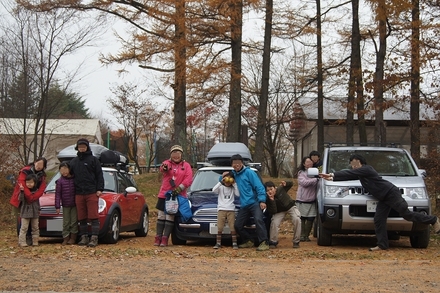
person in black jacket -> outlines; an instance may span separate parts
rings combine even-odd
[[[391,209],[397,211],[401,217],[408,221],[429,224],[433,225],[435,233],[440,233],[440,221],[438,217],[433,215],[427,215],[417,212],[413,212],[408,209],[408,204],[402,196],[400,190],[395,185],[379,176],[375,169],[366,163],[366,161],[360,154],[352,154],[349,159],[352,170],[348,170],[338,171],[330,174],[320,173],[319,176],[327,180],[339,181],[352,180],[360,180],[362,187],[379,200],[377,205],[374,220],[376,236],[378,241],[377,246],[369,249],[371,251],[385,250],[389,248],[386,222]]]
[[[278,232],[281,221],[282,221],[287,213],[290,214],[293,226],[293,248],[299,248],[301,229],[301,224],[300,213],[295,204],[295,201],[291,198],[287,192],[293,185],[293,181],[282,181],[280,186],[276,187],[272,181],[265,182],[267,197],[266,203],[268,212],[272,215],[270,227],[270,237],[269,244],[270,248],[276,248],[278,241]]]
[[[77,156],[70,161],[71,170],[74,176],[75,194],[75,203],[77,207],[78,219],[80,225],[79,229],[80,241],[78,245],[93,247],[98,246],[98,238],[100,225],[99,220],[98,207],[99,199],[104,189],[104,182],[103,173],[100,162],[92,153],[87,139],[82,138],[77,141],[75,149],[78,151]],[[87,225],[88,227],[88,222],[91,222],[91,237],[89,242]]]

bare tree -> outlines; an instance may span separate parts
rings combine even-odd
[[[59,70],[64,57],[89,44],[96,36],[97,22],[95,21],[87,26],[84,21],[79,21],[78,15],[75,11],[67,12],[56,10],[38,13],[27,10],[20,6],[13,6],[11,1],[8,7],[10,22],[3,24],[5,42],[2,51],[9,56],[10,62],[6,65],[10,68],[9,72],[17,72],[9,89],[15,84],[17,103],[21,103],[24,114],[18,117],[23,117],[20,132],[6,126],[11,135],[21,136],[20,158],[25,163],[31,161],[44,153],[47,143],[47,139],[50,134],[46,132],[46,121],[59,107],[66,95],[54,95],[52,89],[60,84]],[[33,133],[28,132],[28,119],[32,119],[33,126]],[[63,81],[62,91],[66,90],[72,79]],[[11,99],[14,90],[6,93],[5,99]]]
[[[150,166],[156,156],[154,148],[154,137],[159,129],[158,125],[164,113],[157,111],[155,106],[145,98],[146,89],[142,89],[137,85],[131,84],[120,85],[113,89],[114,97],[108,99],[109,104],[115,112],[115,117],[119,123],[123,127],[122,134],[125,147],[128,151],[128,156],[130,160],[134,162],[138,170],[141,170],[140,165],[139,150],[140,138],[145,136],[148,143],[148,151],[153,155],[146,159],[147,166]]]

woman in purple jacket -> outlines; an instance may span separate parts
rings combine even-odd
[[[318,179],[316,178],[309,178],[307,175],[307,169],[313,167],[313,161],[308,157],[304,157],[301,162],[300,169],[298,173],[298,187],[296,199],[296,204],[300,212],[301,216],[301,232],[300,241],[310,241],[309,235],[313,226],[313,223],[317,214],[316,202]]]
[[[77,214],[77,210],[75,202],[75,193],[74,178],[70,170],[70,165],[66,162],[60,163],[59,169],[61,176],[56,182],[55,197],[55,203],[56,213],[59,214],[61,206],[63,206],[63,233],[62,231],[63,240],[62,245],[71,244],[75,244],[77,236],[78,231]]]

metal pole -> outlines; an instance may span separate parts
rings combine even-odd
[[[108,126],[107,139],[107,148],[110,149],[110,130]]]
[[[153,155],[154,153],[154,163],[156,169],[157,166],[157,143],[156,134],[156,130],[155,128],[153,135],[154,150]]]

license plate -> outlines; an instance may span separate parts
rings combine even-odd
[[[367,212],[372,212],[372,213],[376,212],[376,209],[378,202],[379,201],[369,200],[365,203],[367,203]]]
[[[211,234],[217,234],[218,232],[218,228],[217,223],[210,223],[210,227],[209,232]],[[231,232],[229,227],[228,224],[224,224],[226,225],[224,226],[222,234],[230,234]]]
[[[46,226],[47,231],[62,231],[63,229],[63,220],[61,219],[48,219],[47,222],[47,228]]]

